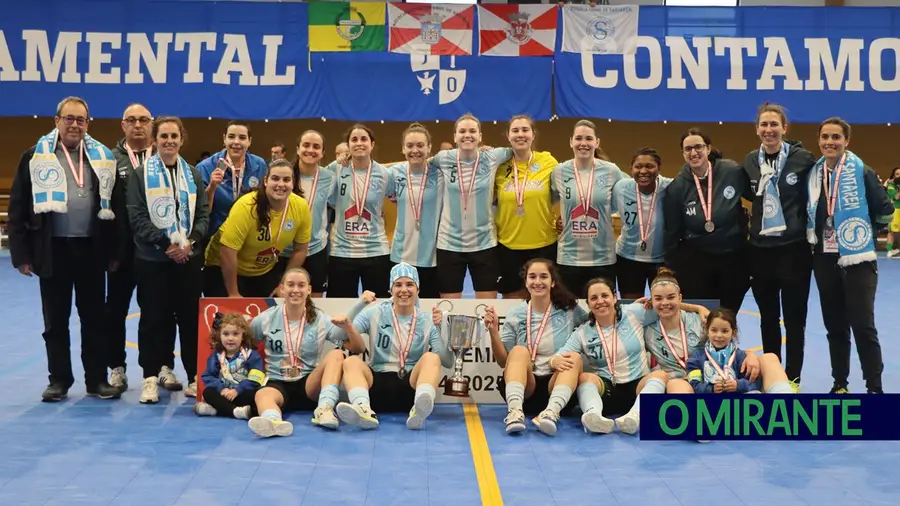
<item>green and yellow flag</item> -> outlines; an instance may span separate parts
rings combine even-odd
[[[318,1],[309,3],[309,46],[311,52],[382,51],[386,51],[385,34],[386,3],[377,2],[340,2]]]

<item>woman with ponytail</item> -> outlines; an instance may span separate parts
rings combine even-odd
[[[266,376],[255,396],[256,411],[260,415],[249,420],[249,428],[260,437],[289,436],[293,431],[293,424],[282,419],[285,411],[314,410],[312,423],[328,429],[337,429],[339,424],[333,409],[338,401],[344,355],[340,347],[344,346],[353,353],[365,352],[365,344],[359,335],[351,332],[353,319],[368,304],[375,301],[374,293],[365,291],[346,316],[339,315],[332,318],[316,307],[310,296],[311,287],[309,274],[303,268],[292,268],[285,273],[278,288],[284,298],[284,303],[267,309],[251,321],[250,327],[254,342],[264,342],[266,354]]]
[[[292,245],[293,251],[286,269],[298,268],[304,264],[310,239],[312,221],[309,207],[305,201],[293,192],[295,182],[291,163],[286,160],[276,160],[270,166],[263,182],[257,190],[238,199],[222,226],[212,239],[206,251],[206,266],[204,270],[204,292],[207,297],[271,297],[279,283],[278,272],[275,268],[281,251]]]
[[[492,351],[497,362],[504,370],[504,379],[498,387],[508,405],[508,415],[505,420],[507,434],[525,431],[525,414],[537,415],[531,422],[544,434],[555,435],[559,416],[574,407],[570,402],[581,368],[581,357],[576,353],[569,353],[552,359],[574,329],[586,320],[587,314],[577,303],[576,298],[565,288],[552,261],[538,258],[530,260],[523,266],[522,275],[527,291],[526,299],[509,310],[501,331],[495,308],[489,307],[485,315],[485,323],[490,333]]]
[[[651,372],[644,337],[644,326],[651,317],[641,301],[626,305],[621,305],[614,292],[611,281],[596,277],[587,283],[587,302],[590,312],[589,321],[575,330],[557,353],[559,358],[568,353],[580,353],[586,370],[596,371],[580,373],[577,386],[578,400],[583,414],[581,420],[586,433],[611,433],[615,424],[620,431],[630,434],[636,433],[640,424],[640,394],[665,394],[667,377],[663,371]],[[613,415],[621,415],[613,421],[608,417]]]

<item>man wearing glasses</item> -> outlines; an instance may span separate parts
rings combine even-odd
[[[108,366],[110,370],[109,383],[123,393],[128,388],[126,372],[126,321],[136,284],[133,267],[134,247],[131,230],[124,201],[127,182],[132,172],[152,156],[153,151],[152,126],[152,117],[148,109],[140,104],[132,104],[124,111],[121,125],[125,136],[121,139],[113,150],[116,162],[116,202],[118,251],[110,265],[106,280],[107,284],[105,319],[105,326],[108,346],[107,353]]]
[[[88,135],[89,116],[87,103],[79,97],[68,97],[59,103],[55,117],[55,128],[22,155],[11,191],[9,207],[9,241],[13,266],[26,276],[38,275],[45,331],[43,335],[48,359],[49,385],[42,394],[44,402],[55,402],[64,399],[75,381],[72,369],[69,324],[73,295],[80,319],[82,356],[87,394],[105,399],[120,397],[120,391],[107,382],[106,340],[103,325],[105,272],[115,252],[115,229],[112,196],[115,184],[115,160],[111,150]]]

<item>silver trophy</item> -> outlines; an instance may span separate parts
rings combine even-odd
[[[456,356],[453,374],[446,380],[444,395],[456,397],[469,397],[469,380],[463,376],[463,357],[468,350],[479,346],[488,330],[484,322],[483,317],[466,315],[444,312],[441,332],[443,340],[447,343]]]

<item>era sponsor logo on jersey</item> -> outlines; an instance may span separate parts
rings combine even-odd
[[[344,213],[344,233],[349,236],[366,237],[370,235],[371,231],[371,221],[372,215],[367,209],[363,209],[361,215],[354,204]]]
[[[466,78],[466,69],[456,69],[455,56],[449,56],[449,68],[441,68],[441,57],[432,55],[414,55],[410,55],[411,69],[415,74],[420,84],[422,95],[429,96],[436,91],[439,105],[445,105],[453,102],[459,98],[465,88]]]

